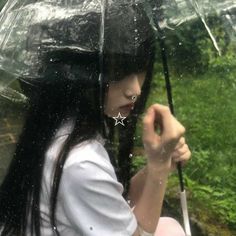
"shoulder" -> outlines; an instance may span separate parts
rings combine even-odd
[[[117,179],[114,169],[111,163],[107,152],[103,145],[99,139],[85,141],[75,146],[69,153],[67,159],[63,168],[63,175],[69,177],[67,176],[72,176],[75,178],[86,179],[93,178],[98,175],[100,179],[105,178],[107,179],[108,177],[116,181]]]
[[[61,189],[66,190],[65,192],[74,192],[81,193],[86,192],[87,197],[92,192],[94,196],[98,194],[98,192],[100,196],[102,191],[106,190],[113,195],[122,194],[123,190],[123,186],[118,182],[114,169],[109,159],[109,157],[104,147],[101,143],[96,140],[93,140],[84,142],[79,145],[75,146],[70,152],[63,168],[63,173],[61,181]]]
[[[112,166],[107,152],[102,143],[97,140],[89,140],[81,143],[72,148],[68,155],[66,162],[64,166],[65,169],[70,167],[74,165],[78,165],[85,162],[88,162],[96,164],[105,166],[109,168]]]

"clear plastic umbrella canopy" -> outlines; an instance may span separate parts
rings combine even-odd
[[[45,77],[45,67],[57,60],[58,54],[68,60],[69,55],[80,56],[76,61],[80,62],[90,55],[94,57],[98,56],[102,67],[103,61],[103,55],[126,55],[135,56],[140,45],[151,37],[151,32],[145,25],[148,19],[143,10],[134,9],[139,8],[138,3],[134,3],[127,1],[79,1],[39,1],[35,2],[29,1],[18,2],[14,1],[8,1],[2,10],[0,16],[0,69],[9,75],[1,77],[0,87],[1,95],[9,98],[13,95],[23,99],[25,95],[10,89],[10,84],[17,79],[23,80],[29,84],[40,80]],[[79,78],[90,78],[89,74],[83,76]],[[70,77],[75,77],[75,74],[71,73]],[[89,73],[89,69],[85,72]]]
[[[168,35],[176,35],[188,45],[188,34],[184,34],[181,27],[189,24],[192,28],[190,23],[198,20],[204,30],[204,36],[210,40],[215,51],[218,55],[222,55],[222,47],[217,38],[208,17],[212,16],[220,21],[228,38],[235,43],[236,37],[236,5],[234,0],[166,0],[87,0],[44,0],[38,1],[26,0],[20,1],[8,0],[0,13],[0,96],[15,102],[25,102],[29,94],[22,91],[20,87],[15,85],[19,81],[24,83],[31,87],[31,92],[37,91],[37,84],[43,82],[49,82],[58,78],[59,71],[54,66],[59,60],[68,64],[67,78],[71,80],[81,80],[82,84],[99,83],[102,87],[105,73],[110,72],[114,78],[122,76],[121,70],[127,74],[125,70],[130,67],[132,71],[142,70],[146,65],[145,59],[151,52],[151,48],[146,47],[145,42],[151,41],[153,45],[164,39],[169,40]],[[86,65],[82,62],[88,60],[99,61],[99,73],[97,77],[93,75],[95,64],[91,63]],[[183,198],[182,202],[185,220],[187,220],[186,199]],[[116,59],[114,64],[112,58],[116,54]],[[188,236],[190,230],[186,224]],[[127,66],[130,61],[132,65]],[[162,48],[164,44],[160,44]]]
[[[140,21],[143,21],[144,17],[138,17],[139,22],[134,21],[136,17],[131,8],[135,5],[141,5],[149,18],[153,25],[153,29],[158,32],[157,28],[165,29],[174,31],[181,25],[196,18],[200,18],[214,46],[220,55],[221,52],[212,32],[205,19],[209,15],[215,13],[225,22],[225,26],[232,36],[235,36],[235,5],[233,1],[203,0],[199,1],[193,0],[159,1],[149,0],[144,1],[140,0],[121,1],[103,0],[86,1],[79,0],[71,1],[45,0],[36,2],[27,0],[23,1],[15,1],[11,0],[6,3],[1,12],[0,17],[0,68],[3,72],[5,76],[1,76],[0,81],[0,94],[3,96],[13,100],[22,100],[26,99],[25,95],[18,91],[11,89],[10,86],[17,78],[22,78],[29,83],[44,77],[46,60],[54,60],[50,56],[50,52],[64,51],[83,54],[94,53],[102,54],[107,53],[128,54],[133,55],[139,44],[141,44],[149,37],[148,30],[145,31],[145,23],[140,27]],[[118,32],[113,34],[114,29]]]

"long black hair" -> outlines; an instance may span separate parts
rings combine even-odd
[[[99,133],[105,138],[106,142],[105,146],[117,173],[119,179],[127,190],[130,176],[130,160],[129,156],[133,147],[133,141],[138,115],[143,111],[150,87],[154,58],[154,36],[148,19],[141,8],[135,6],[129,10],[125,7],[122,14],[112,12],[108,15],[105,27],[105,32],[103,58],[103,69],[101,67],[99,51],[76,51],[65,48],[49,49],[48,45],[41,48],[47,52],[42,54],[42,65],[43,77],[30,82],[21,77],[21,88],[29,98],[26,117],[22,132],[19,138],[14,155],[4,180],[0,188],[0,220],[1,236],[10,235],[25,236],[29,225],[31,235],[40,236],[40,201],[41,183],[45,158],[45,154],[60,126],[69,119],[73,121],[73,130],[67,137],[55,162],[55,168],[50,203],[50,218],[52,228],[58,236],[55,215],[58,191],[61,177],[63,173],[63,167],[69,152],[74,146],[86,140],[95,139]],[[103,90],[102,97],[104,101],[110,80],[121,80],[125,75],[142,71],[147,71],[146,79],[142,89],[142,93],[131,115],[126,120],[125,127],[118,128],[118,142],[117,153],[114,149],[113,141],[114,137],[114,124],[112,119],[106,116],[100,117],[101,107],[99,98]],[[45,30],[55,37],[66,37],[57,30],[62,28],[58,23]],[[63,21],[63,26],[74,25],[74,32],[76,32],[76,19],[72,19],[67,25]],[[129,31],[134,29],[138,29],[139,38]],[[130,22],[135,18],[135,24],[132,29],[126,28],[131,26]],[[142,41],[137,41],[142,35],[146,37]],[[103,80],[99,82],[98,78],[103,73]],[[91,23],[97,16],[91,15]],[[81,31],[85,34],[90,34],[85,32]]]

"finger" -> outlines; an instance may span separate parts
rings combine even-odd
[[[153,142],[157,136],[155,132],[154,123],[155,119],[155,115],[154,111],[152,107],[150,107],[147,112],[144,118],[143,119],[143,134],[142,139],[143,137],[143,142],[147,144]]]
[[[154,109],[155,113],[155,118],[158,123],[159,123],[161,128],[162,128],[161,133],[162,138],[163,138],[168,141],[175,141],[175,142],[179,140],[181,136],[185,133],[185,128],[179,122],[171,113],[169,108],[166,106],[164,106],[159,104],[155,104],[151,106]]]
[[[175,148],[175,150],[181,149],[186,143],[185,142],[185,138],[183,137],[181,137]]]
[[[187,144],[183,144],[180,148],[174,150],[172,154],[173,159],[174,158],[177,158],[182,155],[186,152],[189,151],[188,145]]]
[[[171,159],[175,162],[177,162],[188,161],[191,157],[191,153],[189,149],[188,151],[187,151],[182,155],[178,157]]]
[[[181,150],[175,151],[173,152],[171,156],[172,158],[173,159],[178,161],[181,157],[186,155],[187,152],[191,157],[191,153],[189,149],[187,148],[182,148]]]

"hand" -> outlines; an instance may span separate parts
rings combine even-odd
[[[185,141],[185,138],[183,137],[181,137],[179,141],[171,155],[172,160],[171,165],[171,169],[174,170],[176,169],[176,164],[179,162],[181,162],[181,165],[183,165],[190,159],[191,155],[191,151],[190,151],[188,146]]]
[[[148,165],[151,166],[164,169],[168,171],[172,170],[176,162],[181,161],[185,161],[190,158],[191,154],[183,136],[185,132],[185,128],[179,123],[171,113],[168,107],[159,104],[155,104],[150,106],[143,120],[143,142],[145,151],[147,155],[148,161]],[[156,128],[159,128],[159,133],[156,132]]]

